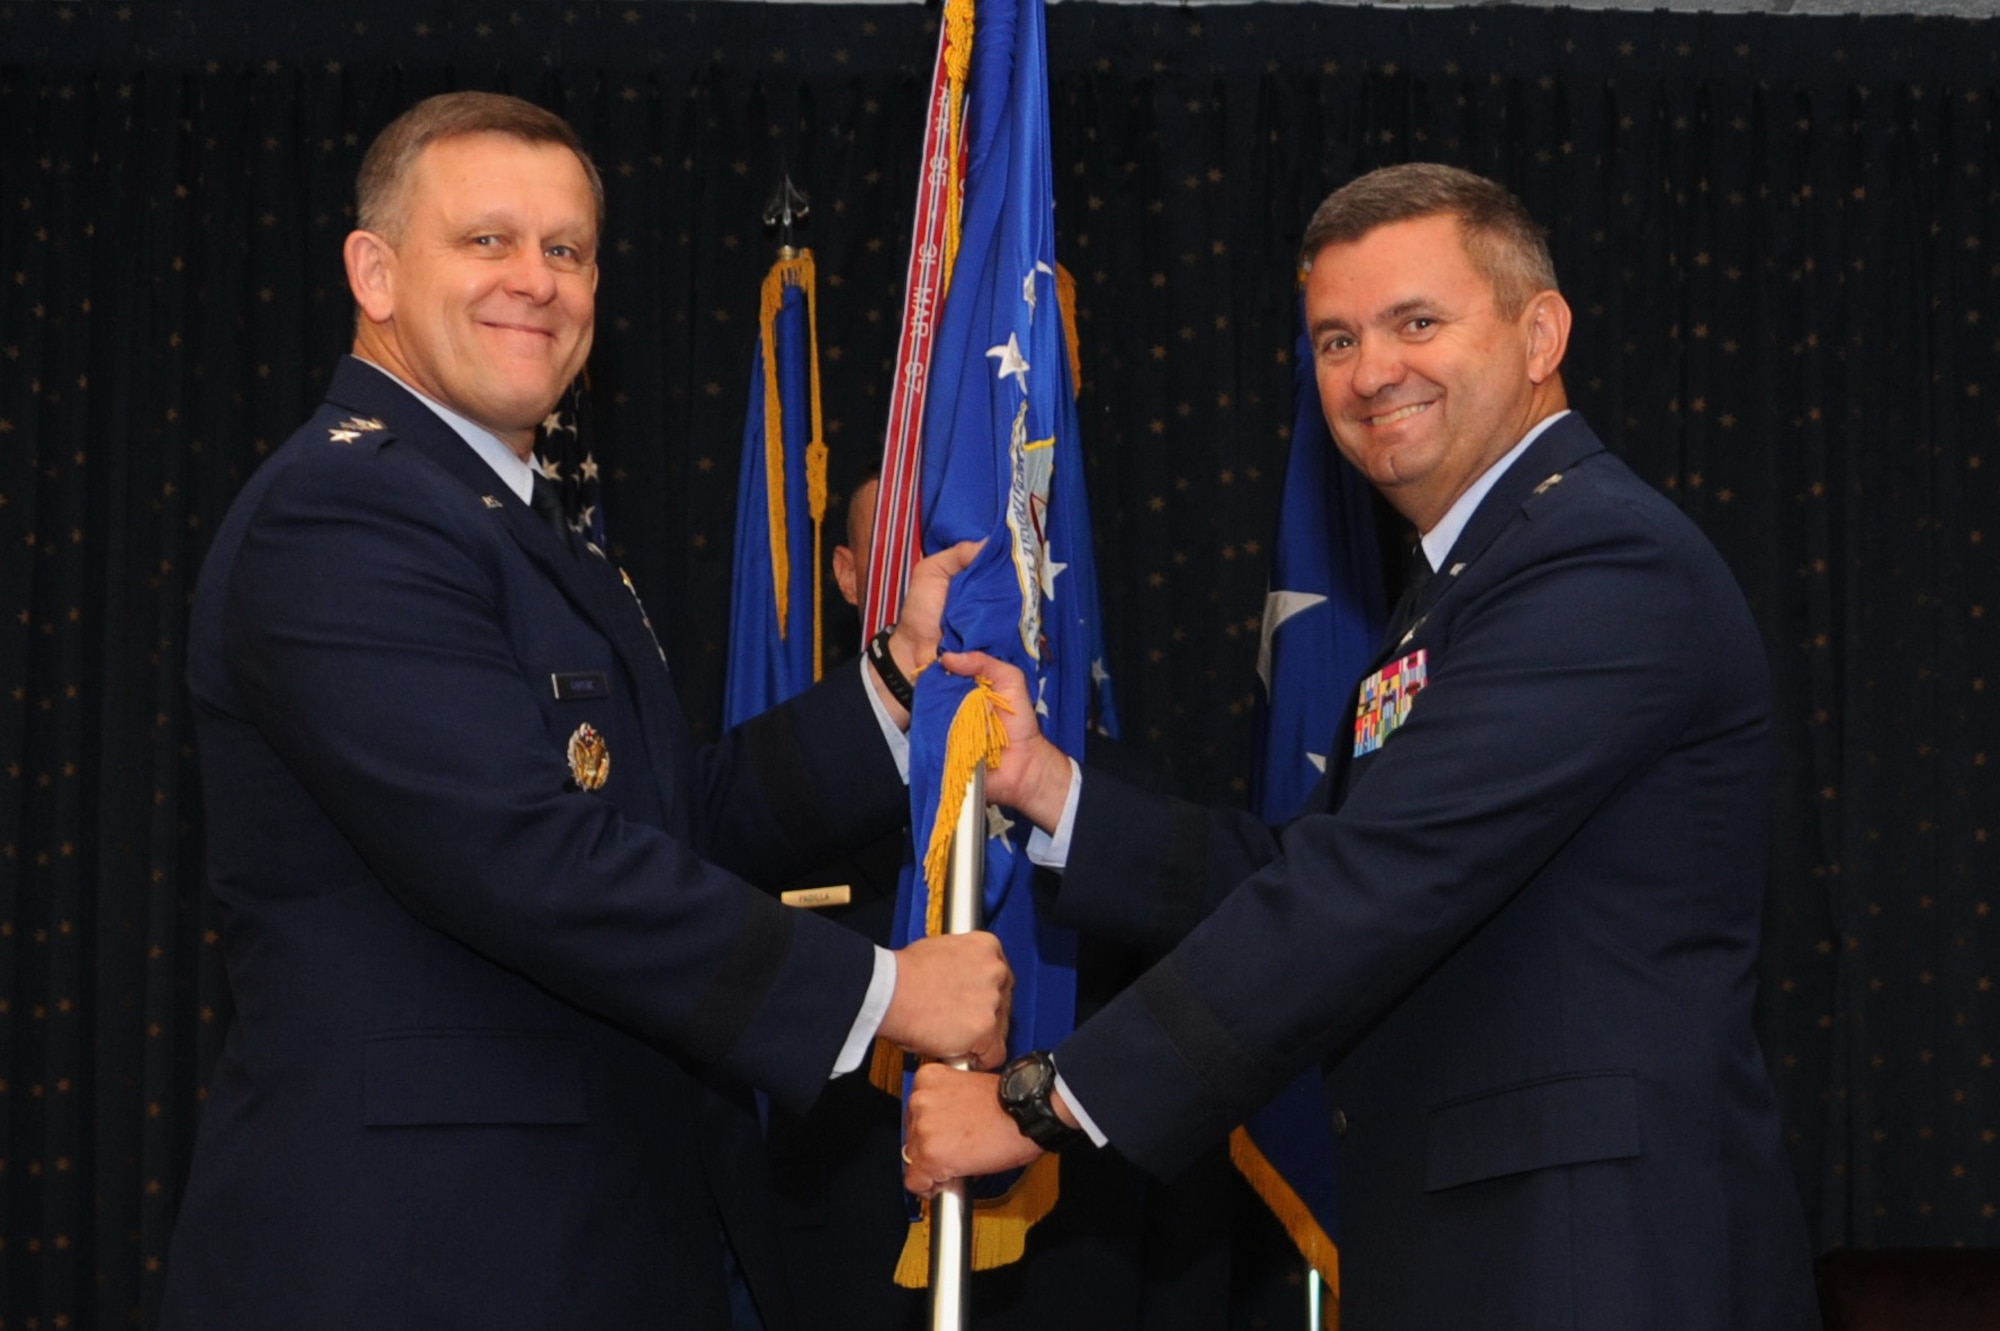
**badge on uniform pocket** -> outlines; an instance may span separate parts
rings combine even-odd
[[[578,726],[568,741],[567,756],[571,776],[579,788],[586,791],[599,790],[608,780],[611,762],[607,746],[602,736],[588,723]]]

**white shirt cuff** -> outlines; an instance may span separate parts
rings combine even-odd
[[[864,689],[904,784],[909,781],[909,743],[907,735],[890,717],[876,687],[873,668],[864,654],[860,659],[859,667],[863,674]]]
[[[1059,871],[1065,867],[1080,796],[1081,772],[1075,758],[1070,758],[1071,779],[1061,815],[1053,833],[1045,833],[1039,828],[1034,829],[1028,841],[1027,854],[1034,864]]]
[[[893,995],[897,974],[895,954],[887,948],[876,945],[873,975],[852,1027],[830,1074],[830,1080],[858,1068],[868,1054]]]
[[[1055,1090],[1062,1098],[1066,1106],[1095,1146],[1102,1147],[1108,1143],[1108,1138],[1098,1127],[1084,1109],[1058,1071],[1055,1080]]]

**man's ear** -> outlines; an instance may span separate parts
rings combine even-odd
[[[343,246],[343,256],[351,292],[363,318],[378,324],[387,322],[393,313],[395,252],[380,234],[364,230],[355,230],[348,235]]]
[[[841,545],[834,547],[832,554],[833,572],[842,597],[851,605],[859,605],[858,568],[854,553],[849,547]]]
[[[1523,313],[1528,339],[1528,378],[1538,387],[1556,374],[1565,355],[1572,322],[1572,312],[1563,297],[1556,290],[1545,290],[1532,297]]]

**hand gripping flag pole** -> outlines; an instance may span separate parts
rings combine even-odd
[[[946,1182],[931,1200],[930,1290],[932,1331],[964,1331],[969,1326],[972,1225],[971,1204],[963,1178]],[[981,927],[985,849],[984,763],[975,763],[967,778],[967,789],[953,829],[944,905],[946,933],[969,933]],[[970,1066],[969,1058],[949,1059],[949,1066],[963,1070]]]

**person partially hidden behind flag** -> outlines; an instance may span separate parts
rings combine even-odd
[[[1408,595],[1353,701],[1352,726],[1303,815],[1283,827],[1152,797],[1074,764],[1039,735],[1017,675],[980,653],[945,657],[951,671],[989,675],[1013,701],[1009,747],[986,789],[1040,829],[1034,854],[1067,865],[1054,907],[1060,923],[1169,944],[1174,921],[1199,919],[1164,959],[1059,1047],[989,1074],[923,1069],[910,1105],[911,1188],[1020,1165],[1043,1150],[1108,1143],[1148,1170],[1169,1175],[1307,1066],[1326,1066],[1342,1163],[1341,1324],[1345,1331],[1590,1327],[1595,1331],[1804,1331],[1817,1326],[1808,1242],[1751,1016],[1764,871],[1769,694],[1765,654],[1739,587],[1698,528],[1612,456],[1567,402],[1559,371],[1572,321],[1539,228],[1503,187],[1454,168],[1414,163],[1365,174],[1327,198],[1308,225],[1306,309],[1321,402],[1338,447],[1417,529],[1432,575]]]
[[[1230,1318],[1232,1181],[1225,1153],[1218,1148],[1169,1186],[1139,1174],[1112,1152],[1064,1166],[1062,1198],[1029,1234],[1027,1260],[975,1273],[970,1282],[972,1325],[982,1331],[1034,1331],[1069,1326],[1101,1331],[1212,1331]],[[929,1324],[929,1290],[901,1288],[891,1279],[910,1227],[900,1172],[901,1102],[860,1077],[836,1079],[806,1114],[772,1108],[765,1137],[778,1204],[780,1241],[803,1322],[820,1331],[915,1331]],[[891,935],[898,873],[910,851],[906,831],[899,831],[787,885],[806,900],[834,901],[814,911],[883,944]],[[846,507],[845,542],[831,552],[835,583],[848,604],[858,604],[867,573],[878,481],[872,473],[856,485]],[[1141,971],[1131,950],[1083,938],[1078,947],[1079,1016],[1093,1010]],[[1094,736],[1089,758],[1134,781],[1157,775],[1157,766]]]
[[[1003,1057],[1011,977],[991,935],[925,939],[894,955],[755,889],[904,822],[908,803],[897,756],[907,715],[862,663],[696,752],[662,654],[628,581],[538,498],[532,440],[591,347],[603,208],[600,178],[567,123],[519,99],[469,91],[424,100],[391,124],[365,155],[344,256],[357,311],[354,356],[338,367],[323,407],[252,476],[218,532],[196,591],[189,665],[204,783],[209,879],[223,906],[222,952],[237,1011],[212,1078],[170,1255],[158,1325],[173,1331],[604,1327],[794,1328],[749,1086],[800,1108],[882,1036],[901,1046],[993,1065]],[[934,654],[946,582],[973,551],[966,545],[920,564],[889,652],[905,672]]]

